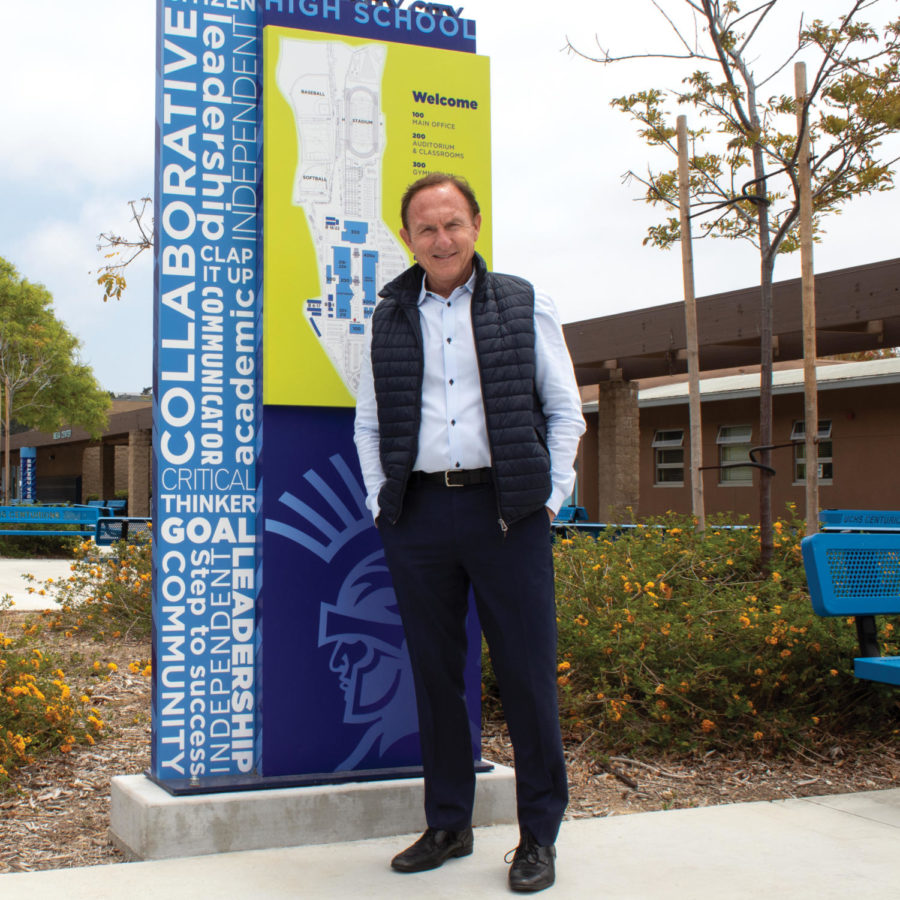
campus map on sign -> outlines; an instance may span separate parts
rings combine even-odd
[[[382,218],[382,159],[385,147],[385,129],[381,103],[381,83],[388,48],[379,44],[352,46],[343,42],[310,41],[282,37],[276,74],[278,88],[291,107],[295,119],[298,159],[290,201],[304,210],[316,252],[321,296],[301,297],[298,314],[304,315],[350,393],[357,394],[360,360],[368,321],[374,311],[378,289],[408,267],[407,255]]]

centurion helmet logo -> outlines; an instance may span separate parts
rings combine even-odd
[[[379,550],[362,559],[351,571],[342,585],[335,603],[321,603],[318,646],[332,646],[329,668],[339,678],[344,697],[344,722],[348,725],[366,725],[367,729],[350,755],[338,765],[336,770],[353,769],[373,748],[379,757],[397,741],[411,733],[415,724],[407,712],[414,704],[412,676],[406,659],[405,637],[383,551]]]

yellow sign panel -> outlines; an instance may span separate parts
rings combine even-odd
[[[478,196],[484,221],[477,249],[491,265],[489,59],[473,54],[268,26],[264,32],[264,174],[263,399],[266,405],[353,407],[358,380],[359,360],[379,289],[412,263],[400,236],[399,202],[407,186],[423,175],[439,170],[466,177]]]

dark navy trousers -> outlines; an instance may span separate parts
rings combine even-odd
[[[568,798],[565,763],[559,724],[557,694],[557,632],[552,554],[547,512],[543,508],[502,532],[492,484],[453,488],[422,484],[408,487],[400,520],[394,525],[381,516],[378,523],[402,618],[414,675],[425,780],[425,809],[428,826],[455,831],[471,825],[475,783],[473,756],[463,676],[467,650],[465,625],[470,584],[498,683],[514,751],[519,825],[527,827],[541,846],[554,843]]]

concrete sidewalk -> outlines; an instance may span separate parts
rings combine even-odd
[[[71,573],[72,559],[20,559],[0,558],[0,599],[7,595],[13,598],[12,610],[38,610],[58,608],[49,595],[41,596],[36,593],[29,593],[27,589],[30,585],[38,589],[49,577],[56,581],[67,578]],[[27,573],[33,575],[36,580],[29,582],[22,576]]]
[[[900,790],[771,802],[762,802],[565,821],[558,841],[557,886],[543,896],[562,898],[742,898],[781,897],[804,898],[900,897]],[[124,896],[148,898],[391,898],[474,898],[509,897],[503,855],[518,842],[514,825],[477,829],[474,856],[449,862],[436,871],[404,876],[389,870],[389,859],[417,835],[363,841],[31,873],[0,875],[0,898],[91,900]]]

